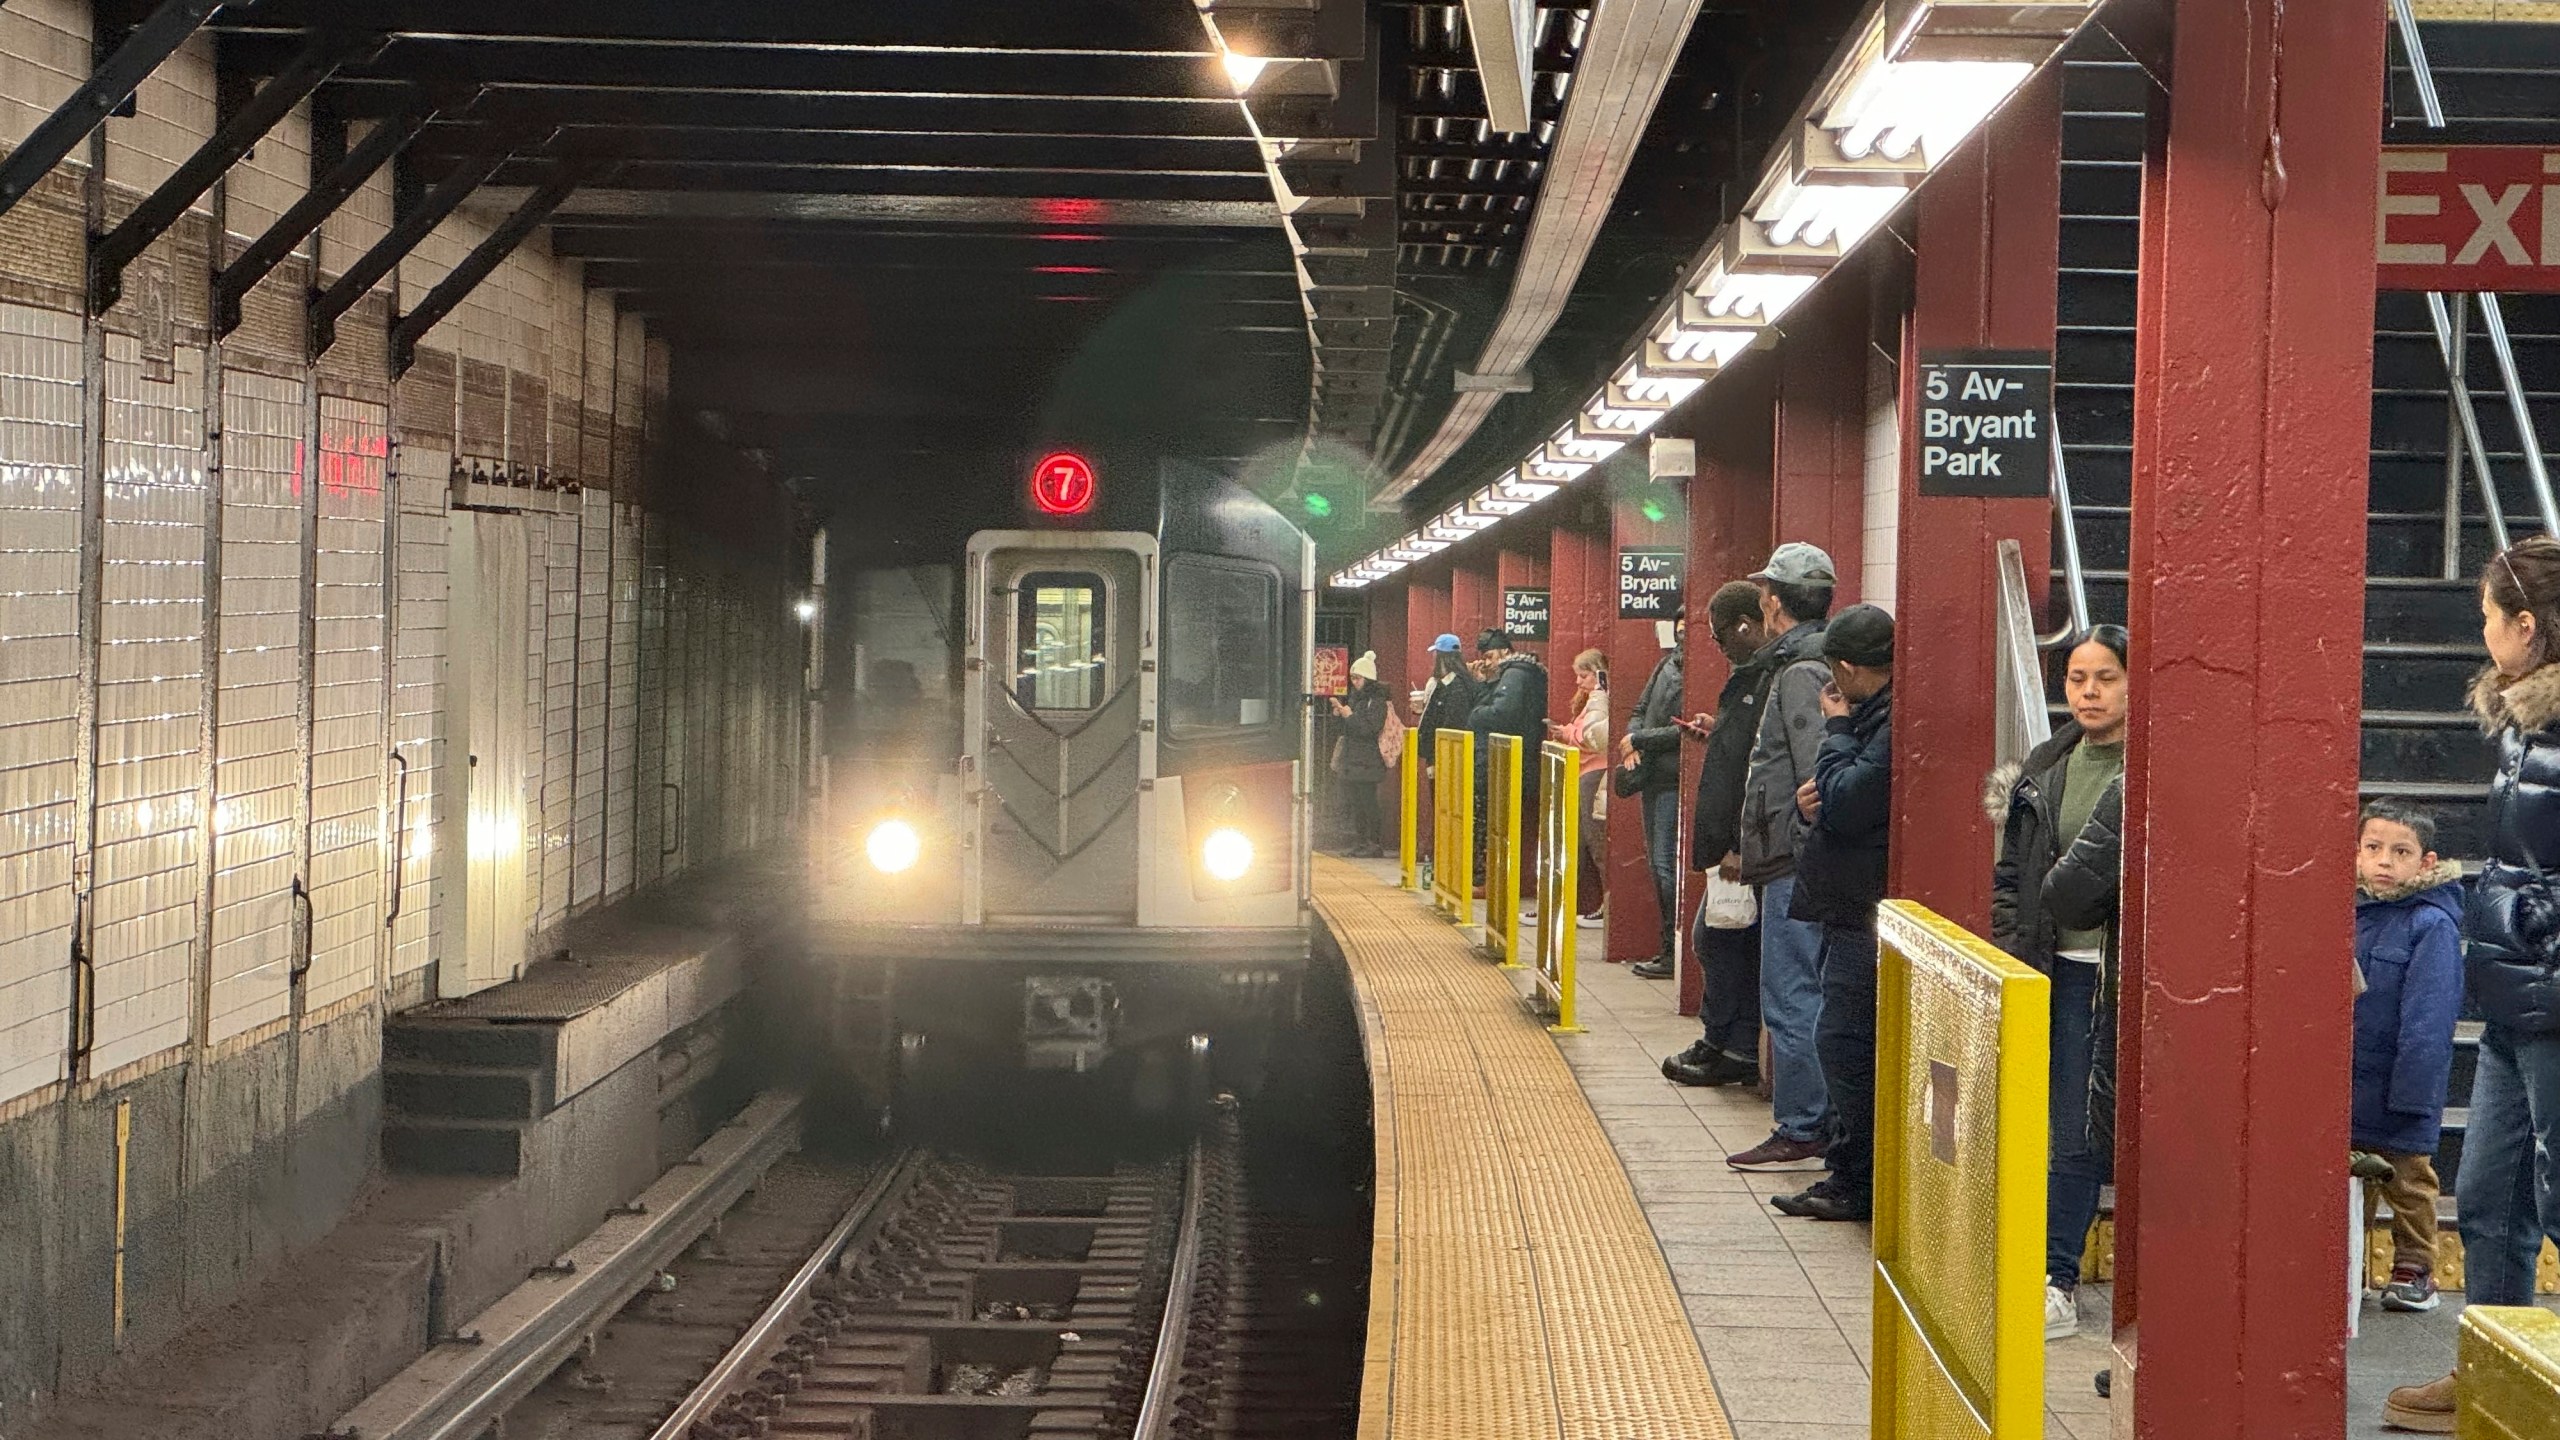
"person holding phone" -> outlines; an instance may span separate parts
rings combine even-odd
[[[1658,902],[1659,947],[1654,955],[1631,966],[1631,973],[1647,979],[1668,978],[1673,972],[1674,935],[1677,922],[1679,749],[1684,733],[1679,721],[1683,695],[1683,650],[1686,622],[1683,618],[1669,625],[1668,645],[1639,696],[1619,749],[1619,762],[1627,777],[1617,783],[1617,793],[1638,798],[1646,841],[1646,852]]]
[[[1683,721],[1683,729],[1706,747],[1692,806],[1689,868],[1710,877],[1709,884],[1740,885],[1740,803],[1758,718],[1777,668],[1765,658],[1767,634],[1762,624],[1758,586],[1735,580],[1716,591],[1707,604],[1711,637],[1732,664],[1713,716],[1699,715]],[[1691,926],[1690,942],[1704,975],[1700,1037],[1685,1050],[1660,1062],[1663,1074],[1675,1083],[1696,1087],[1759,1082],[1761,925],[1756,916],[1746,927],[1710,923],[1712,906],[1701,902]]]

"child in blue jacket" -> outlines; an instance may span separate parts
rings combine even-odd
[[[2433,818],[2404,804],[2382,799],[2364,806],[2359,827],[2356,960],[2364,987],[2355,1002],[2352,1121],[2353,1145],[2390,1163],[2391,1177],[2368,1185],[2368,1215],[2375,1191],[2393,1212],[2394,1266],[2381,1302],[2387,1310],[2430,1311],[2439,1304],[2433,1275],[2439,1183],[2431,1161],[2438,1143],[2463,985],[2460,934],[2463,905],[2460,868],[2435,854]]]

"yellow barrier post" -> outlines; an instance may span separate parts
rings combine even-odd
[[[2457,1436],[2464,1440],[2531,1440],[2560,1434],[2560,1317],[2537,1307],[2474,1306],[2465,1310],[2460,1320],[2457,1362]]]
[[[1560,1033],[1580,1033],[1575,1014],[1575,956],[1580,814],[1577,747],[1549,741],[1542,748],[1542,816],[1537,857],[1538,918],[1533,993],[1551,1003],[1556,1017],[1549,1030]]]
[[[1445,727],[1436,732],[1433,789],[1432,890],[1435,906],[1452,922],[1464,924],[1471,918],[1475,884],[1473,771],[1474,767],[1474,737],[1471,732]]]
[[[1420,772],[1423,768],[1420,729],[1408,728],[1404,733],[1401,765],[1399,851],[1401,888],[1411,892],[1420,890],[1419,873]]]
[[[1881,905],[1874,1217],[1874,1374],[1870,1434],[1882,1440],[2040,1440],[2045,1399],[2042,1321],[2049,1111],[2049,979],[1914,902],[1889,901]]]
[[[1525,742],[1517,736],[1491,735],[1488,765],[1485,883],[1486,897],[1485,952],[1507,969],[1520,968],[1521,830]]]

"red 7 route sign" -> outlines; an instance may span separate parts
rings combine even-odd
[[[2394,290],[2560,292],[2560,147],[2512,146],[2388,146],[2382,150],[2376,228],[2379,289]]]
[[[1031,489],[1034,504],[1044,514],[1061,517],[1083,514],[1091,510],[1097,497],[1097,479],[1091,463],[1081,455],[1061,451],[1044,456],[1034,467]]]

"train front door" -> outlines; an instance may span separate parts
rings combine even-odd
[[[969,696],[969,789],[977,842],[971,918],[992,923],[1099,925],[1135,923],[1138,901],[1140,784],[1151,772],[1153,746],[1149,727],[1154,590],[1154,541],[1145,535],[1088,533],[1077,535],[981,535],[970,549],[973,684]]]

